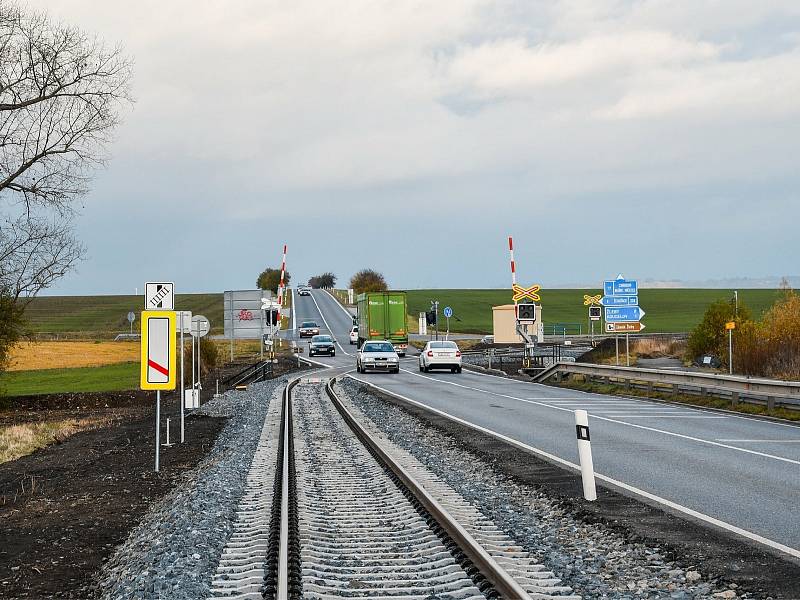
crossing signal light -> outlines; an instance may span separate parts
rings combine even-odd
[[[437,316],[436,311],[432,310],[427,312],[426,313],[426,321],[427,325],[436,325],[437,321]]]
[[[517,316],[518,320],[523,321],[536,321],[536,305],[532,303],[528,303],[524,304],[517,304]]]
[[[602,314],[602,307],[598,306],[590,306],[589,311],[589,315],[592,320],[598,320],[601,318]]]

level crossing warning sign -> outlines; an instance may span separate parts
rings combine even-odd
[[[170,390],[175,389],[176,372],[176,326],[175,311],[142,311],[142,320],[140,387],[144,390]]]

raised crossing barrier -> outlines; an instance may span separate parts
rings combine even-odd
[[[733,404],[743,402],[764,405],[771,409],[779,406],[800,411],[800,382],[755,378],[740,376],[687,371],[616,366],[560,361],[545,369],[532,378],[537,382],[543,382],[551,378],[560,379],[574,375],[582,375],[588,378],[621,385],[630,388],[644,388],[652,392],[685,393],[706,396],[717,396],[730,399]]]

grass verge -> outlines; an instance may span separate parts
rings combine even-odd
[[[492,331],[492,306],[512,304],[511,289],[424,289],[420,290],[408,290],[408,313],[416,320],[419,312],[430,310],[430,300],[439,300],[441,325],[444,329],[444,319],[440,311],[446,306],[451,306],[455,314],[450,323],[451,332],[470,333],[488,333]],[[641,289],[639,295],[640,304],[647,313],[643,321],[647,326],[646,333],[669,333],[690,331],[700,322],[709,304],[720,299],[729,301],[734,291],[725,289]],[[540,292],[546,334],[550,334],[550,325],[561,323],[581,324],[583,331],[587,331],[587,309],[583,304],[583,296],[601,293],[601,289],[545,289]],[[759,317],[778,299],[778,291],[773,289],[739,289],[739,297],[752,309],[754,317]]]
[[[5,395],[16,396],[55,393],[116,391],[139,388],[139,362],[127,362],[105,366],[62,369],[54,369],[15,371],[4,373],[0,378],[0,387]]]
[[[28,423],[0,428],[0,463],[14,460],[32,453],[53,443],[61,442],[70,436],[78,432],[107,425],[111,419],[95,418],[86,418],[84,419],[70,419],[55,421]]]
[[[796,422],[800,422],[800,411],[791,410],[778,407],[773,410],[768,410],[764,405],[746,404],[741,402],[733,406],[730,401],[722,398],[710,397],[704,397],[682,394],[674,395],[670,392],[650,392],[633,388],[629,389],[620,385],[574,380],[558,383],[550,383],[556,387],[563,387],[593,393],[608,395],[641,397],[701,407],[723,409],[746,414],[768,416]]]

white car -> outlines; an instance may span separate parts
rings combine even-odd
[[[423,349],[419,357],[419,370],[423,372],[428,372],[432,369],[437,368],[445,368],[449,369],[454,373],[461,373],[462,369],[462,360],[461,353],[456,343],[452,341],[429,341]]]
[[[357,371],[360,373],[365,373],[370,370],[394,373],[399,373],[399,358],[391,342],[387,341],[366,341],[359,350],[357,354]]]
[[[311,289],[307,286],[301,286],[297,287],[298,295],[303,296],[310,296],[311,294]]]
[[[350,333],[349,334],[349,341],[351,345],[353,345],[357,344],[358,338],[358,329],[359,329],[357,325],[354,325],[351,329]]]

